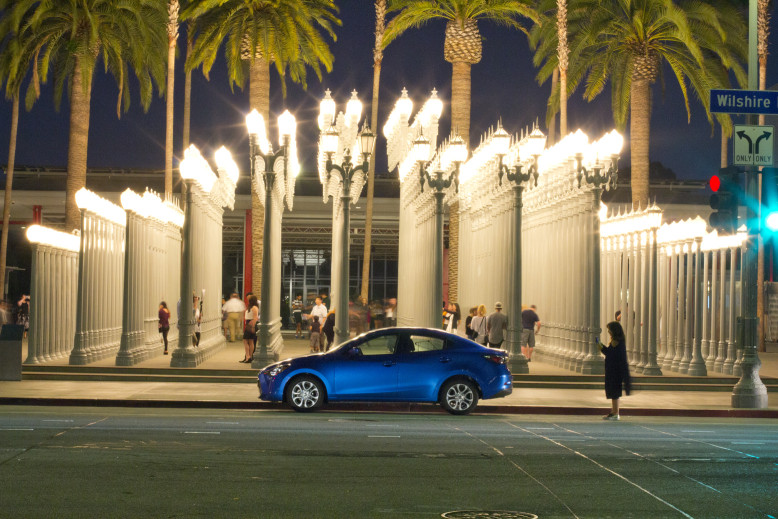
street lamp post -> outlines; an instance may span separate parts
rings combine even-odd
[[[264,187],[264,214],[262,270],[261,279],[259,324],[257,338],[259,342],[259,353],[254,356],[252,367],[262,367],[270,363],[273,359],[268,353],[268,346],[270,338],[270,331],[269,327],[271,306],[270,302],[271,286],[271,243],[272,195],[277,175],[275,167],[277,161],[283,158],[283,174],[285,178],[289,173],[289,146],[296,127],[295,117],[287,110],[278,118],[280,138],[280,148],[274,153],[267,137],[264,119],[254,108],[247,116],[246,121],[250,144],[251,178],[252,186],[260,168]]]
[[[590,282],[589,327],[587,335],[588,351],[582,362],[582,374],[598,374],[603,372],[603,365],[594,338],[601,336],[600,317],[600,208],[603,186],[615,187],[618,175],[618,155],[624,139],[614,131],[604,137],[600,142],[601,150],[597,150],[597,154],[593,159],[593,163],[589,157],[590,166],[585,165],[583,152],[576,150],[575,158],[576,162],[577,180],[579,189],[583,180],[593,187],[592,193],[591,228],[592,237],[591,246],[591,272],[589,278]],[[579,143],[573,142],[574,149]]]
[[[508,153],[510,145],[510,136],[500,125],[492,138],[497,145],[499,161],[498,172],[500,186],[504,176],[511,184],[513,192],[514,233],[514,248],[511,258],[511,271],[513,275],[513,282],[509,284],[510,316],[509,320],[508,349],[510,353],[511,371],[515,373],[529,373],[528,360],[521,350],[522,322],[522,200],[525,184],[529,187],[536,186],[539,177],[538,162],[539,157],[545,147],[546,137],[537,127],[531,132],[524,146],[520,146],[520,157],[528,155],[532,159],[524,172],[522,163],[517,163],[512,169],[504,164],[504,157]]]
[[[433,189],[433,194],[435,198],[435,235],[433,280],[432,284],[433,304],[438,306],[443,300],[443,250],[444,246],[443,233],[443,203],[447,190],[454,184],[456,192],[458,192],[460,164],[467,158],[467,148],[463,139],[457,135],[452,138],[447,149],[451,162],[454,166],[454,170],[444,177],[445,173],[439,163],[432,176],[429,172],[431,162],[427,160],[430,155],[430,141],[420,134],[413,142],[413,152],[419,167],[421,190],[423,192],[425,181],[429,187]]]
[[[367,175],[369,166],[369,161],[375,138],[369,127],[363,128],[359,135],[358,144],[363,162],[355,167],[352,163],[351,151],[347,149],[344,154],[342,164],[338,165],[333,162],[333,155],[338,151],[339,133],[333,124],[322,136],[322,147],[327,159],[325,167],[327,174],[328,185],[333,172],[337,172],[339,178],[342,217],[341,238],[341,255],[337,304],[335,316],[335,329],[337,336],[337,343],[341,343],[349,339],[349,329],[348,308],[350,251],[349,250],[350,216],[351,188],[353,177],[357,174]]]

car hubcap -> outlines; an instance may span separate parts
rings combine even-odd
[[[295,406],[302,408],[310,408],[316,405],[320,396],[318,388],[316,385],[308,381],[304,381],[295,385],[292,390],[292,400]]]
[[[466,384],[459,383],[452,386],[448,391],[446,395],[446,401],[451,408],[455,410],[462,411],[467,409],[473,404],[474,396],[472,389]]]

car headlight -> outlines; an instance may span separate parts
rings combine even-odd
[[[270,366],[266,368],[262,372],[263,374],[270,377],[274,377],[287,369],[291,366],[291,362],[281,362]]]

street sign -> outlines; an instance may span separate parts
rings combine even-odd
[[[773,166],[774,138],[774,126],[735,125],[734,130],[734,150],[733,165]]]
[[[710,112],[715,113],[758,114],[778,114],[778,91],[746,90],[734,90],[712,89],[710,92]]]

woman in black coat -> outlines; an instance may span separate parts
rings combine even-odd
[[[605,356],[605,386],[606,398],[612,399],[612,409],[610,413],[602,418],[606,420],[619,420],[619,400],[622,395],[622,387],[626,394],[630,395],[631,385],[626,349],[625,336],[621,323],[614,321],[607,324],[607,330],[611,338],[608,344],[600,346],[600,350]]]

